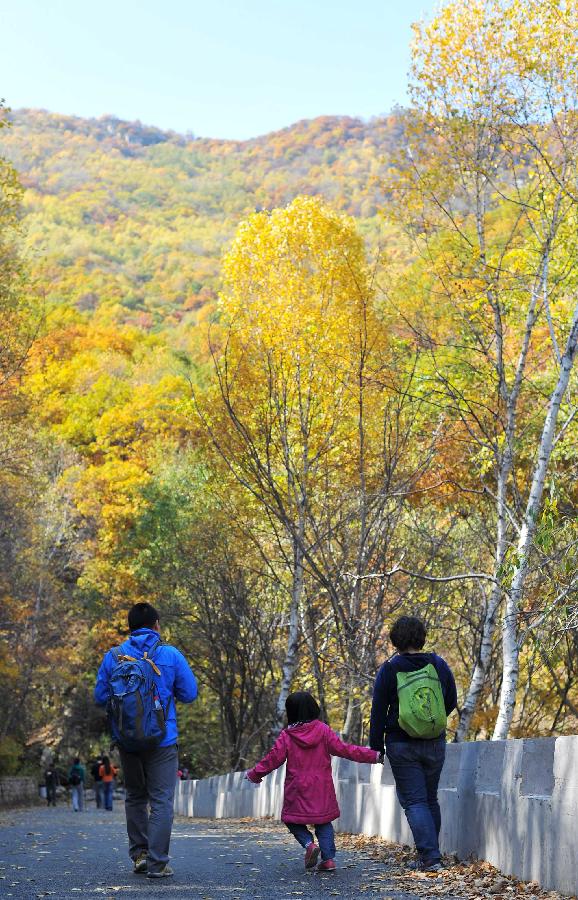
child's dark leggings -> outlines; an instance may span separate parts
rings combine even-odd
[[[333,824],[330,822],[321,824],[314,825],[315,832],[321,852],[321,856],[323,860],[333,859],[336,853]],[[304,849],[308,844],[314,840],[313,836],[309,830],[305,825],[292,823],[286,823],[289,830]]]

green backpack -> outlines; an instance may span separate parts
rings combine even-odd
[[[431,739],[439,737],[444,732],[447,722],[447,718],[442,688],[438,674],[433,664],[427,664],[424,668],[410,672],[397,672],[397,690],[399,705],[399,713],[398,724],[410,737],[425,739]]]

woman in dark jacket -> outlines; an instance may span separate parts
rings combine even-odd
[[[397,652],[391,659],[384,663],[377,674],[374,686],[370,733],[370,747],[381,752],[385,749],[395,780],[398,799],[405,812],[418,853],[418,867],[425,871],[437,871],[442,868],[439,841],[441,818],[438,796],[438,786],[445,758],[446,738],[445,729],[430,739],[409,735],[400,723],[399,688],[407,682],[406,674],[421,672],[428,667],[428,676],[434,685],[441,706],[443,695],[446,717],[457,707],[457,695],[454,677],[447,663],[437,654],[423,651],[427,633],[424,623],[418,618],[411,616],[401,616],[390,630],[390,639]],[[442,730],[445,722],[442,709]]]

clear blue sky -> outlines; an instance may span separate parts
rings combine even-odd
[[[289,125],[297,120],[327,114],[370,116],[388,112],[394,103],[405,103],[411,22],[433,13],[434,0],[182,0],[0,0],[0,94],[12,108],[27,106],[86,116],[109,114],[203,136],[244,139]]]

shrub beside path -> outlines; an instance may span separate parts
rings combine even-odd
[[[122,807],[110,814],[92,809],[78,815],[63,806],[55,809],[39,808],[3,813],[0,822],[0,895],[7,900],[35,900],[41,898],[72,900],[75,896],[127,900],[155,900],[166,895],[167,900],[186,898],[193,900],[286,900],[339,897],[349,900],[364,898],[379,900],[416,900],[426,898],[445,900],[493,898],[514,898],[521,895],[557,899],[563,895],[542,891],[535,885],[522,885],[514,879],[506,879],[484,864],[451,867],[442,877],[404,873],[403,864],[410,854],[402,848],[364,837],[337,835],[339,868],[335,876],[303,872],[300,847],[277,823],[266,821],[224,821],[177,819],[171,847],[175,877],[159,883],[132,874],[126,850],[126,837]]]

